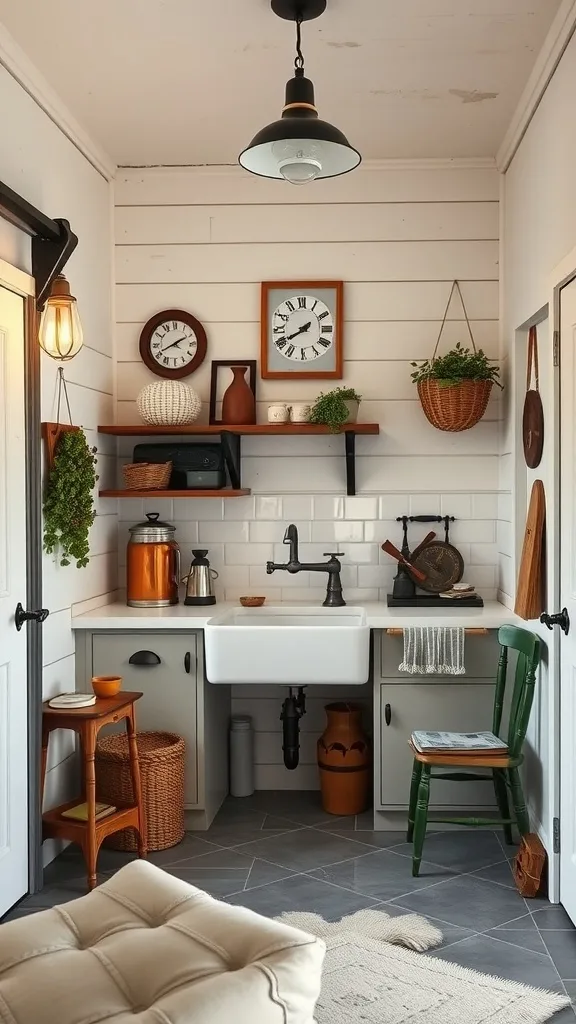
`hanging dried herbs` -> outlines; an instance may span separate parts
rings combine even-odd
[[[89,446],[82,430],[64,432],[58,441],[52,466],[47,483],[43,506],[44,522],[44,550],[49,554],[58,549],[60,565],[67,566],[75,559],[77,568],[86,567],[89,561],[89,531],[95,517],[93,490],[98,478],[95,471],[96,463],[95,455],[97,449]]]

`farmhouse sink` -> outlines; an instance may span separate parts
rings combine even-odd
[[[216,684],[281,684],[297,686],[313,685],[365,684],[369,677],[369,657],[370,633],[365,610],[360,607],[325,608],[287,606],[250,609],[237,608],[212,617],[204,630],[206,675],[209,682]]]

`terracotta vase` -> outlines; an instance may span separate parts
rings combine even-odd
[[[327,726],[317,745],[323,808],[328,813],[341,816],[361,813],[367,808],[370,796],[371,782],[371,753],[369,743],[362,727],[360,706],[348,703],[333,703],[326,706]]]
[[[222,407],[222,424],[233,425],[252,424],[256,422],[256,412],[255,397],[245,377],[248,366],[232,366],[233,379],[223,396]]]

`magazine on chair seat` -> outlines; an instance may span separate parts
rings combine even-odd
[[[488,731],[468,733],[423,731],[415,731],[411,737],[413,746],[421,753],[468,753],[472,752],[489,753],[506,753],[508,749],[507,744],[494,734]]]

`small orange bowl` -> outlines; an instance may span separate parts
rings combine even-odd
[[[244,596],[239,598],[240,604],[244,607],[260,607],[265,604],[266,596]]]
[[[117,695],[121,688],[122,682],[122,677],[116,676],[96,676],[92,678],[92,687],[95,694],[98,698],[109,698]]]

